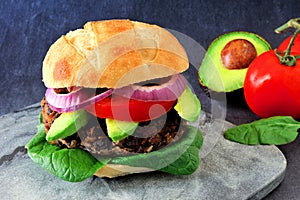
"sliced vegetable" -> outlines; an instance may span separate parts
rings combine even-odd
[[[138,122],[130,122],[117,120],[111,119],[106,118],[106,123],[108,136],[115,142],[117,142],[133,134],[138,125]]]
[[[159,81],[166,80],[168,81],[156,83],[159,85],[149,86],[133,85],[118,89],[109,89],[95,96],[94,97],[91,89],[77,88],[69,93],[65,94],[59,94],[55,92],[55,89],[47,89],[45,97],[51,109],[58,112],[72,112],[81,109],[85,109],[100,118],[106,118],[125,121],[136,122],[146,121],[157,118],[169,111],[175,103],[177,99],[183,92],[186,86],[186,81],[183,75],[178,74],[164,79],[158,79]]]
[[[280,145],[289,143],[295,140],[298,134],[297,130],[300,128],[300,123],[295,120],[289,116],[278,116],[265,119],[261,119],[257,121],[251,123],[245,124],[240,125],[230,129],[226,130],[224,135],[226,139],[234,141],[239,143],[255,145],[260,144],[267,144]]]
[[[177,99],[182,93],[186,87],[186,81],[183,75],[177,74],[178,75],[173,75],[168,81],[164,83],[151,86],[132,85],[118,89],[117,89],[113,92],[118,95],[126,97],[131,99],[147,101],[172,101]],[[154,80],[154,83],[151,82],[151,84],[156,84]]]
[[[90,105],[84,108],[96,116],[100,118],[106,118],[124,121],[130,121],[137,122],[146,121],[157,118],[161,116],[170,110],[177,101],[142,101],[131,99],[116,95],[114,95],[109,97]]]
[[[54,89],[47,89],[46,92],[45,96],[48,103],[51,109],[58,112],[68,112],[78,110],[83,108],[88,105],[92,104],[105,98],[111,95],[114,89],[110,89],[102,93],[95,96],[94,95],[94,91],[90,89],[81,89],[83,88],[76,90],[71,92],[67,94],[57,94]]]
[[[46,139],[48,141],[53,141],[61,138],[65,138],[76,133],[79,129],[87,124],[88,120],[88,116],[86,111],[84,110],[79,110],[77,111],[63,113],[57,118],[51,126],[47,134]]]
[[[186,88],[180,97],[179,97],[177,102],[174,108],[183,119],[194,122],[195,121],[197,120],[200,114],[201,110],[201,106],[200,102],[197,97],[188,86]]]

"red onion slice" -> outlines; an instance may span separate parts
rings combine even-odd
[[[186,87],[186,80],[183,75],[178,74],[171,76],[170,80],[162,84],[153,86],[148,86],[132,85],[117,89],[114,90],[114,94],[117,94],[131,99],[147,101],[172,101],[177,99],[182,93]]]
[[[173,76],[166,82],[158,85],[152,86],[148,86],[132,85],[125,87],[117,89],[110,89],[98,95],[94,96],[95,90],[73,87],[76,89],[67,94],[57,94],[54,89],[50,88],[46,90],[45,96],[48,103],[51,109],[58,112],[68,112],[73,111],[84,108],[88,105],[99,101],[113,94],[113,93],[131,99],[139,100],[144,101],[173,101],[177,99],[182,93],[186,87],[186,80],[183,75],[178,74]]]
[[[96,90],[85,90],[81,88],[71,92],[67,94],[58,94],[51,88],[47,88],[45,96],[50,108],[55,111],[58,112],[69,112],[81,109],[90,104],[94,103],[103,99],[111,95],[114,89],[110,89],[102,93],[95,96],[93,96],[95,91]]]

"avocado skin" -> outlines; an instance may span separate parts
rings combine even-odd
[[[201,64],[198,72],[200,84],[204,86],[213,91],[220,92],[231,92],[238,89],[243,88],[244,81],[246,73],[248,68],[231,70],[225,68],[222,62],[221,57],[221,52],[227,43],[233,40],[238,39],[243,39],[247,40],[253,44],[257,52],[257,56],[266,51],[271,49],[270,44],[260,36],[254,33],[247,32],[241,31],[231,32],[222,35],[217,38],[212,42],[208,48],[203,60]]]

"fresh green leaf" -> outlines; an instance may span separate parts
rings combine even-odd
[[[72,182],[76,182],[81,181],[91,176],[102,167],[109,161],[108,159],[99,161],[87,152],[80,149],[61,149],[57,146],[48,143],[45,138],[46,134],[43,127],[44,125],[42,124],[38,126],[38,131],[36,135],[30,140],[26,146],[28,154],[33,161],[61,179]]]
[[[109,163],[128,165],[138,167],[145,167],[165,172],[172,174],[190,174],[194,172],[198,168],[200,161],[199,154],[199,150],[203,143],[203,138],[201,133],[196,127],[189,126],[187,130],[180,140],[177,142],[159,150],[155,151],[145,154],[138,154],[130,156],[113,158]]]
[[[179,175],[187,175],[192,173],[197,170],[198,167],[200,163],[199,153],[199,149],[195,146],[190,146],[177,160],[163,168],[159,170],[167,173]]]
[[[226,139],[230,140],[244,144],[249,144],[253,145],[260,144],[269,144],[280,145],[289,143],[295,140],[298,134],[297,130],[300,128],[300,123],[295,120],[289,116],[275,116],[277,117],[272,117],[265,119],[261,119],[257,121],[250,123],[237,126],[230,129],[226,130],[224,135]]]
[[[91,176],[102,167],[108,163],[110,159],[100,158],[101,162],[87,152],[80,149],[60,149],[58,146],[49,144],[45,138],[46,136],[43,124],[38,125],[38,133],[30,140],[26,146],[28,153],[32,160],[44,168],[48,171],[64,180],[74,182],[81,181]],[[111,163],[116,164],[125,164],[138,167],[145,167],[173,174],[192,174],[198,167],[200,162],[199,151],[203,143],[203,138],[201,133],[196,127],[189,126],[185,133],[179,141],[164,148],[147,154],[138,154],[131,156],[113,158]]]

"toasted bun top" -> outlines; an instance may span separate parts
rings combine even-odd
[[[78,29],[60,37],[50,48],[45,57],[43,64],[43,80],[47,88],[60,88],[74,86],[80,86],[94,88],[104,87],[109,88],[116,88],[143,81],[167,76],[185,71],[189,65],[187,56],[185,51],[179,42],[170,32],[158,26],[144,23],[127,20],[106,20],[86,23],[83,29]]]

